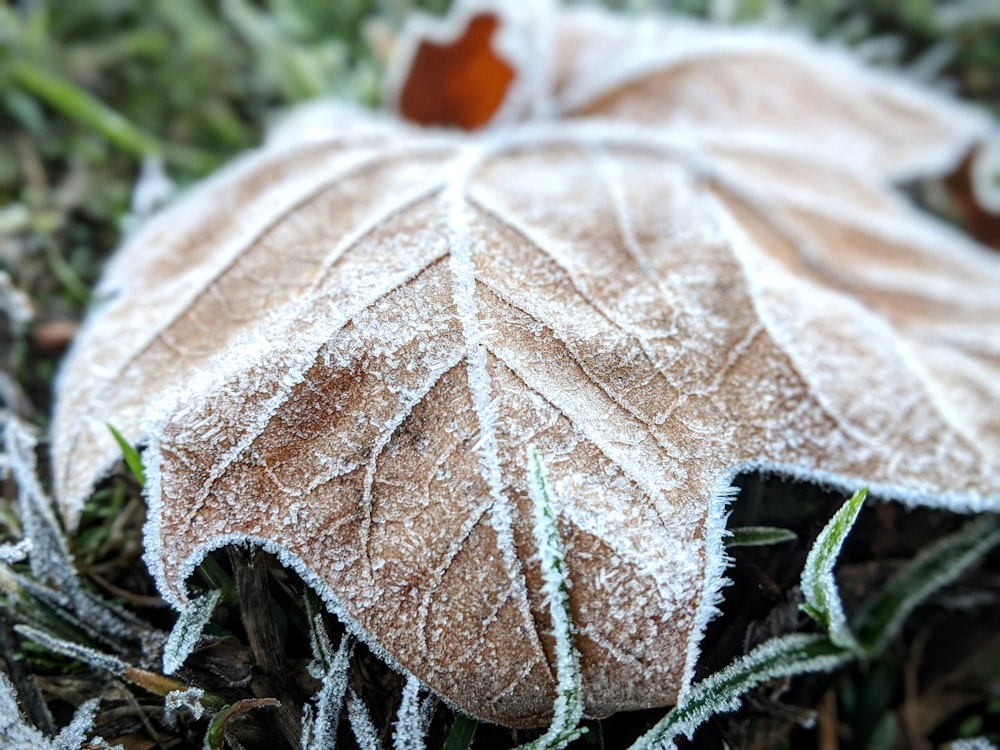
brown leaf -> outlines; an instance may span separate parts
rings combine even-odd
[[[468,130],[479,128],[488,122],[504,100],[515,71],[492,49],[491,39],[499,24],[496,15],[483,13],[470,18],[462,35],[454,42],[439,44],[429,40],[422,41],[409,65],[409,73],[399,96],[399,110],[406,119],[424,126],[456,126]]]
[[[259,543],[295,567],[360,638],[472,715],[518,727],[544,723],[554,699],[553,640],[531,525],[527,452],[532,445],[544,459],[564,538],[588,714],[668,704],[689,679],[721,585],[723,516],[735,472],[761,468],[958,510],[1000,509],[1000,262],[975,243],[922,215],[892,192],[888,178],[949,168],[986,126],[977,115],[796,41],[667,24],[561,11],[551,19],[559,41],[543,102],[522,59],[506,58],[517,74],[508,95],[564,118],[501,124],[474,135],[425,129],[327,104],[301,111],[260,152],[244,158],[155,219],[122,249],[101,287],[108,300],[90,320],[65,368],[54,436],[56,478],[63,514],[72,524],[87,493],[117,456],[103,423],[110,421],[130,440],[149,443],[148,560],[165,596],[184,607],[184,580],[207,550],[240,540]]]

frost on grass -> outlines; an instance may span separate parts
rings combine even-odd
[[[682,735],[691,738],[698,727],[711,715],[733,711],[739,708],[741,697],[755,687],[771,679],[819,671],[830,671],[852,658],[851,654],[821,635],[794,634],[768,641],[727,667],[694,684],[679,704],[672,709],[657,725],[632,746],[631,750],[665,750],[674,748],[673,739]]]
[[[322,750],[335,747],[338,724],[347,689],[351,655],[353,650],[353,639],[348,635],[344,635],[338,648],[334,650],[325,630],[321,616],[317,614],[311,618],[311,635],[314,657],[309,673],[321,680],[322,686],[310,705],[304,706],[301,747],[305,750]]]
[[[373,723],[367,708],[362,700],[353,689],[348,689],[347,712],[350,725],[357,744],[360,750],[382,750],[377,731]]]
[[[71,722],[53,738],[48,738],[26,720],[20,712],[14,687],[3,673],[0,673],[0,743],[4,747],[13,750],[78,750],[85,746],[94,750],[113,750],[101,737],[88,738],[100,701],[96,699],[86,701],[78,707]],[[116,745],[112,747],[121,750],[121,746]]]
[[[393,750],[425,750],[427,734],[433,715],[436,702],[433,695],[427,694],[423,685],[416,678],[409,676],[405,683],[399,708],[393,730]],[[422,690],[426,694],[421,697]]]
[[[759,30],[740,33],[680,22],[622,20],[594,10],[554,9],[544,24],[518,24],[501,10],[476,7],[441,27],[461,37],[480,10],[501,41],[481,54],[507,54],[518,108],[499,106],[497,126],[464,135],[332,105],[315,105],[287,122],[278,136],[146,222],[116,256],[99,289],[102,298],[63,371],[53,434],[55,479],[62,515],[73,526],[85,495],[120,454],[104,423],[113,422],[127,443],[149,445],[147,560],[164,596],[182,610],[190,605],[183,583],[205,551],[233,542],[260,544],[293,564],[358,638],[470,716],[527,728],[550,723],[559,670],[535,624],[549,618],[525,445],[545,457],[546,487],[558,510],[571,591],[584,713],[593,715],[674,702],[689,685],[699,643],[723,582],[725,486],[740,468],[774,470],[840,487],[868,486],[882,497],[962,511],[1000,510],[1000,357],[1000,259],[899,197],[892,182],[948,172],[991,128],[985,117],[905,82],[865,70],[841,53]],[[529,74],[517,50],[549,49]],[[424,40],[413,30],[399,47],[416,50]],[[427,72],[401,66],[396,83]]]
[[[165,644],[163,656],[163,669],[165,674],[173,674],[184,662],[194,649],[220,598],[222,592],[213,590],[192,601],[189,607],[181,612]]]
[[[957,579],[960,574],[1000,543],[1000,515],[992,514],[968,523],[959,531],[927,547],[889,579],[873,602],[859,613],[861,645],[868,654],[880,653],[896,634],[911,611],[935,591]]]
[[[863,506],[867,494],[867,490],[859,490],[834,515],[821,532],[809,552],[802,575],[801,586],[805,601],[802,608],[823,627],[832,642],[841,648],[858,649],[857,641],[848,624],[834,576],[834,567],[844,542]]]
[[[6,465],[17,489],[18,513],[25,537],[17,547],[28,550],[31,576],[23,576],[12,573],[15,585],[42,601],[55,613],[114,650],[125,650],[127,642],[140,642],[146,654],[155,653],[161,641],[161,635],[138,617],[90,593],[81,583],[65,535],[55,514],[51,500],[43,489],[38,476],[35,455],[37,440],[32,428],[9,413],[0,412],[0,422]]]
[[[547,731],[535,741],[521,747],[525,750],[556,750],[563,747],[587,731],[577,727],[583,717],[583,691],[579,652],[574,644],[575,630],[569,596],[571,582],[559,529],[558,516],[546,483],[546,472],[541,459],[534,447],[528,447],[527,458],[530,473],[529,490],[534,510],[534,536],[543,579],[542,593],[547,604],[555,643],[556,693],[551,724]]]
[[[176,726],[177,714],[181,709],[187,709],[196,720],[201,718],[205,712],[205,708],[202,703],[204,696],[204,689],[191,687],[186,689],[170,691],[164,697],[164,720],[167,725],[172,727]]]
[[[118,657],[101,652],[91,647],[65,640],[42,630],[26,625],[15,625],[15,630],[21,635],[49,650],[85,664],[115,676],[124,676],[126,666]]]

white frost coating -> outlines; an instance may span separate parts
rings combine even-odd
[[[360,750],[381,750],[378,734],[371,719],[370,715],[363,701],[353,689],[349,689],[347,704],[349,722]]]
[[[424,688],[423,684],[413,676],[409,676],[405,682],[393,730],[393,750],[424,750],[426,746],[426,739],[433,713],[433,695],[427,695],[422,701],[419,694]]]
[[[192,687],[182,690],[175,690],[168,692],[164,699],[164,722],[171,727],[176,727],[177,714],[182,708],[190,711],[194,719],[198,720],[204,715],[205,709],[201,702],[204,697],[204,690],[196,687]]]
[[[14,331],[22,330],[34,317],[34,310],[29,296],[15,286],[10,276],[6,271],[0,270],[0,310],[7,316]]]
[[[91,363],[91,374],[104,379],[103,390],[117,388],[117,381],[134,357],[169,329],[202,292],[224,274],[248,248],[266,232],[276,217],[280,217],[317,195],[321,190],[392,154],[392,148],[376,152],[362,147],[349,154],[315,160],[306,168],[261,190],[246,207],[241,218],[210,253],[200,253],[198,262],[166,281],[155,283],[147,277],[156,271],[145,248],[176,226],[210,225],[214,216],[225,209],[212,197],[236,186],[263,163],[292,159],[306,149],[284,144],[246,156],[199,186],[181,201],[149,221],[113,258],[96,293],[106,298],[101,314],[104,320],[102,335],[115,335],[114,330],[130,344]],[[85,498],[78,479],[66,475],[69,466],[54,466],[63,516],[71,527],[76,524]],[[103,413],[93,425],[88,422],[89,438],[98,444],[106,457],[101,471],[107,470],[118,449],[104,425]],[[73,449],[62,444],[63,436],[73,432],[60,421],[64,418],[93,420],[93,414],[65,416],[61,408],[56,411],[53,430],[56,454],[64,459]],[[144,437],[136,424],[118,424],[126,439],[136,444]],[[57,391],[68,391],[73,383],[64,382],[69,375],[65,366],[57,377]],[[74,343],[74,349],[83,347],[93,333],[88,325]],[[135,297],[138,288],[144,288],[144,299],[137,301]]]
[[[701,651],[701,642],[710,621],[719,614],[723,596],[722,590],[731,583],[724,573],[731,559],[726,552],[725,543],[728,505],[738,495],[738,489],[730,484],[739,472],[733,471],[720,478],[713,489],[704,526],[704,563],[702,587],[698,602],[693,631],[688,642],[682,682],[678,702],[683,700],[691,688]]]
[[[25,538],[32,547],[34,553],[31,558],[32,574],[40,581],[52,581],[63,591],[78,588],[75,567],[69,562],[70,558],[65,540],[58,531],[58,525],[49,502],[39,482],[34,452],[37,440],[30,430],[11,413],[0,413],[0,428],[3,432],[6,463],[9,471],[17,486],[21,521],[24,527]]]
[[[8,564],[18,563],[26,559],[32,551],[32,545],[30,541],[25,538],[16,543],[10,543],[0,544],[0,562]]]
[[[831,671],[852,658],[846,653],[831,653],[823,636],[808,634],[794,634],[767,641],[721,670],[693,685],[665,718],[633,744],[630,750],[674,750],[674,738],[683,735],[691,739],[696,729],[712,714],[731,712],[739,708],[742,695],[757,686],[771,679],[821,671]]]
[[[320,99],[302,104],[280,113],[267,129],[264,148],[291,150],[313,145],[320,145],[346,139],[364,144],[392,140],[395,136],[395,129],[389,120],[352,104],[331,99]]]
[[[468,229],[467,213],[470,209],[465,196],[468,180],[482,158],[482,151],[471,147],[464,150],[456,161],[446,194],[448,203],[452,245],[449,257],[453,298],[465,341],[468,382],[480,434],[476,444],[491,497],[490,518],[497,535],[497,544],[503,555],[512,585],[519,585],[521,577],[513,534],[513,519],[502,476],[496,432],[497,409],[487,368],[487,353],[492,333],[483,329],[477,303],[476,275],[473,257],[478,253],[489,252],[488,248],[473,246],[482,239],[472,237]]]
[[[931,167],[920,140],[947,131],[928,151],[955,156],[974,128],[966,116],[950,132],[925,100],[915,119],[915,144],[903,137],[882,172],[845,152],[810,154],[812,134],[754,129],[723,139],[724,104],[681,86],[682,101],[630,124],[602,100],[561,122],[538,122],[471,135],[423,130],[319,108],[303,116],[300,151],[292,124],[274,140],[295,166],[309,144],[331,144],[321,129],[345,128],[336,148],[340,164],[395,149],[399,163],[333,179],[323,199],[279,217],[251,266],[304,262],[308,284],[297,277],[267,316],[218,343],[204,310],[220,308],[245,321],[268,272],[203,289],[216,301],[183,316],[170,342],[179,356],[198,351],[193,377],[147,412],[150,514],[146,558],[166,598],[185,609],[184,579],[207,551],[228,543],[260,544],[303,577],[359,639],[481,718],[526,725],[545,721],[557,664],[549,664],[528,607],[539,606],[538,571],[513,545],[532,533],[522,454],[529,442],[544,451],[567,540],[581,629],[601,656],[580,659],[588,711],[606,713],[655,695],[663,705],[689,689],[699,642],[724,584],[723,522],[732,466],[778,469],[802,478],[856,486],[858,477],[887,496],[959,511],[999,505],[990,403],[995,311],[992,292],[962,303],[963,273],[993,291],[991,260],[969,260],[971,244],[932,228],[893,196],[884,175]],[[600,14],[572,50],[559,23],[550,80],[555,96],[598,96],[595,79],[657,72],[649,61],[710,68],[719,49],[731,75],[733,55],[754,53],[795,62],[800,51],[719,39],[702,28],[674,46],[648,24],[627,44],[632,27]],[[845,118],[845,139],[860,138],[855,155],[885,140],[864,114]],[[617,53],[589,73],[580,60],[603,45]],[[518,55],[515,24],[496,37],[502,54]],[[671,118],[707,106],[710,128]],[[236,237],[241,218],[215,215],[222,237]],[[859,100],[848,90],[823,100],[847,111]],[[816,90],[839,92],[820,58]],[[919,318],[920,302],[945,309],[933,324]],[[406,628],[376,606],[379,599],[397,608]],[[270,213],[256,189],[248,190],[253,211]],[[315,552],[316,535],[345,546]],[[959,353],[979,364],[958,377]],[[882,111],[906,95],[880,97]],[[979,322],[951,333],[964,316]],[[251,303],[238,301],[245,280]],[[297,254],[300,240],[316,250]]]
[[[845,540],[863,506],[866,491],[859,491],[837,511],[820,533],[810,550],[801,577],[801,587],[806,606],[810,608],[810,615],[820,622],[832,643],[844,649],[853,650],[857,648],[857,641],[848,624],[834,574],[834,568]]]
[[[181,612],[165,644],[163,656],[163,670],[166,675],[174,674],[193,651],[221,596],[221,591],[213,590],[191,601],[189,608]]]
[[[18,703],[15,689],[5,674],[0,671],[0,738],[3,742],[5,747],[15,748],[23,750],[44,750],[52,747],[51,741],[46,738],[38,729],[33,726],[22,716]]]
[[[70,724],[63,728],[55,739],[53,745],[60,750],[78,750],[83,746],[92,727],[94,719],[100,704],[100,700],[96,698],[86,701],[78,707]],[[98,747],[107,747],[107,743],[102,738],[94,738],[92,744]]]
[[[46,632],[27,625],[15,625],[13,629],[21,635],[50,650],[107,672],[116,676],[124,675],[125,664],[118,658],[98,651],[92,648],[75,643],[53,636]]]
[[[721,29],[679,18],[671,18],[668,25],[654,18],[627,20],[591,9],[578,9],[567,15],[581,31],[580,36],[592,43],[573,60],[572,83],[557,94],[560,114],[570,113],[649,75],[713,60],[737,60],[743,56],[773,58],[789,68],[801,68],[816,76],[817,85],[887,96],[896,108],[911,107],[920,112],[937,112],[952,125],[949,137],[930,142],[918,152],[909,151],[903,159],[885,164],[887,176],[903,181],[925,174],[947,171],[990,129],[988,117],[896,75],[863,69],[848,52],[831,47],[819,48],[814,41],[785,31],[777,33],[760,28]],[[830,128],[818,140],[814,134],[788,130],[788,138],[805,138],[805,143],[851,162],[879,164],[880,150],[858,139],[856,132],[840,138]],[[765,129],[750,120],[741,124],[745,130]],[[678,107],[677,122],[684,123],[684,110]],[[623,47],[628,47],[628,54],[619,54]]]
[[[363,503],[366,508],[370,508],[372,501],[372,492],[377,466],[378,458],[389,443],[396,431],[410,415],[413,408],[425,398],[437,383],[441,375],[453,368],[464,356],[464,352],[456,351],[453,357],[442,361],[431,373],[431,377],[425,387],[419,391],[407,395],[391,422],[385,425],[385,430],[375,443],[365,474],[363,493]],[[362,539],[370,539],[371,516],[367,513],[362,520]]]
[[[14,687],[4,673],[0,672],[0,742],[6,750],[79,750],[84,747],[94,750],[122,750],[120,745],[110,746],[102,737],[93,737],[88,742],[87,735],[92,729],[94,719],[100,704],[100,699],[87,700],[78,707],[70,723],[60,731],[56,737],[49,739],[26,720],[20,712]]]
[[[315,591],[327,608],[345,627],[349,635],[364,643],[375,656],[403,676],[410,674],[370,634],[365,631],[332,592],[328,584],[321,578],[298,557],[270,539],[238,534],[213,536],[212,543],[197,547],[188,558],[180,562],[177,571],[173,571],[169,580],[162,564],[162,558],[148,559],[147,564],[165,600],[181,612],[190,606],[190,601],[185,592],[177,592],[170,584],[170,580],[184,581],[191,576],[199,563],[212,551],[229,546],[238,547],[257,546],[276,557],[281,564],[294,571],[304,583]],[[146,523],[144,546],[148,551],[152,542],[149,537],[155,534],[158,540],[160,515],[154,507],[159,505],[158,495],[150,495],[150,518],[157,523]],[[349,652],[344,658],[349,658]]]
[[[139,175],[133,188],[130,221],[142,221],[168,203],[176,190],[176,186],[167,173],[161,157],[151,156],[143,159]]]
[[[152,633],[152,629],[108,603],[100,600],[85,590],[81,585],[67,541],[55,516],[51,501],[42,488],[38,478],[35,454],[36,438],[30,429],[12,414],[0,411],[0,429],[3,437],[5,462],[17,487],[20,519],[25,537],[22,543],[30,547],[29,561],[34,581],[22,580],[20,585],[36,588],[41,596],[57,596],[61,606],[70,608],[85,627],[98,626],[103,633],[121,640],[141,640]]]
[[[226,391],[241,399],[240,390],[252,397],[260,391],[272,392],[256,409],[244,413],[240,438],[220,455],[199,495],[191,499],[194,511],[204,502],[213,480],[219,477],[247,448],[261,432],[288,397],[288,393],[303,380],[305,371],[314,360],[316,352],[328,337],[327,331],[310,328],[285,348],[277,349],[259,332],[232,346],[213,360],[210,367],[196,374],[191,380],[151,405],[147,411],[147,425],[143,431],[150,436],[148,450],[143,454],[147,470],[147,494],[149,498],[158,497],[161,490],[159,478],[155,477],[159,464],[159,447],[157,439],[167,424],[198,412],[200,404],[190,397],[192,393],[203,399],[208,394]],[[192,431],[191,440],[207,440],[215,426],[209,423]],[[267,381],[260,373],[282,372],[280,381]]]
[[[558,523],[558,513],[547,487],[546,470],[534,446],[528,446],[527,456],[529,482],[528,486],[533,508],[533,531],[543,578],[542,593],[548,605],[555,641],[556,694],[550,727],[538,740],[526,746],[526,750],[554,749],[563,747],[582,732],[576,729],[583,716],[583,689],[579,652],[574,643],[574,627],[569,599],[570,573],[567,569]]]
[[[984,736],[980,737],[955,740],[946,746],[950,750],[997,750],[997,745]]]
[[[340,714],[348,684],[350,661],[353,650],[353,640],[349,634],[343,635],[339,648],[335,652],[326,633],[321,614],[312,618],[310,631],[313,644],[313,653],[315,661],[315,677],[321,679],[322,687],[313,699],[314,707],[307,704],[303,707],[303,718],[301,746],[304,750],[330,750],[335,747]]]
[[[909,614],[933,592],[953,582],[971,565],[985,556],[989,551],[1000,543],[1000,528],[996,527],[995,518],[987,516],[976,522],[970,522],[963,529],[924,548],[883,586],[882,596],[886,598],[895,594],[897,605],[892,617],[880,623],[879,638],[870,643],[866,643],[869,653],[880,653],[898,633]]]

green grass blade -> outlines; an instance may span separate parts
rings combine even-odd
[[[875,654],[883,650],[890,639],[896,634],[910,612],[935,591],[955,580],[961,573],[1000,543],[1000,515],[989,515],[965,525],[961,530],[939,541],[922,551],[886,583],[875,602],[864,610],[858,630],[861,644],[866,653]]]
[[[461,713],[456,713],[455,718],[444,745],[443,750],[469,750],[472,745],[478,725],[478,720]]]
[[[848,625],[833,573],[834,567],[844,542],[860,512],[867,494],[865,489],[856,492],[834,515],[821,532],[810,551],[801,578],[801,586],[805,601],[802,609],[822,626],[833,643],[847,649],[858,649],[858,644]]]
[[[519,750],[558,750],[585,733],[586,729],[578,726],[583,715],[582,692],[582,675],[579,662],[579,653],[573,643],[574,630],[568,590],[570,585],[565,563],[556,510],[547,486],[544,468],[537,452],[531,447],[528,452],[529,462],[529,489],[534,509],[534,533],[539,552],[544,583],[543,589],[549,605],[555,639],[555,652],[557,684],[552,723],[547,731],[535,741],[521,746]]]
[[[119,446],[126,464],[141,487],[145,487],[146,478],[143,464],[139,453],[133,445],[127,441],[124,437],[110,422],[107,426],[113,437]]]
[[[203,746],[204,750],[224,750],[225,745],[226,727],[230,719],[254,709],[268,707],[280,707],[280,702],[272,698],[263,698],[259,699],[243,699],[218,712],[211,720],[205,736]]]
[[[672,740],[679,735],[691,736],[696,728],[712,715],[737,710],[743,695],[762,683],[772,679],[819,671],[829,671],[852,658],[852,653],[832,643],[825,636],[810,634],[792,634],[765,642],[743,657],[691,687],[674,708],[663,719],[632,746],[631,750],[651,750],[673,746]]]
[[[214,590],[190,601],[187,609],[182,611],[170,634],[164,647],[163,660],[164,673],[170,675],[177,671],[194,649],[206,625],[209,621],[220,599],[221,592]]]
[[[798,536],[790,530],[776,527],[756,526],[747,526],[731,529],[729,537],[725,540],[726,548],[749,546],[764,546],[796,540]]]
[[[17,86],[41,100],[54,109],[97,132],[117,147],[138,156],[145,156],[162,153],[162,148],[157,139],[142,131],[121,115],[72,82],[52,72],[25,61],[14,61],[10,68],[11,79]]]

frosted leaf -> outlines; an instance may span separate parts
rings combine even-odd
[[[558,512],[586,716],[672,703],[690,687],[700,640],[722,586],[724,513],[736,472],[757,468],[955,511],[1000,510],[1000,258],[903,201],[890,181],[951,170],[991,129],[984,116],[804,41],[759,31],[737,32],[659,18],[627,20],[596,11],[552,9],[538,24],[471,1],[435,31],[432,44],[513,74],[488,126],[470,134],[319,102],[288,118],[271,140],[146,222],[115,257],[99,289],[104,301],[84,327],[62,372],[52,439],[58,501],[66,524],[75,524],[84,499],[119,456],[108,421],[132,444],[147,444],[149,515],[146,558],[165,598],[186,609],[185,579],[208,550],[232,543],[262,544],[299,572],[355,635],[386,660],[471,716],[515,726],[545,726],[557,695],[557,653],[534,522],[528,444],[545,457],[546,487]],[[397,95],[412,77],[424,78],[419,25],[399,42],[411,56],[396,69]],[[485,104],[471,85],[441,119],[453,123]]]

